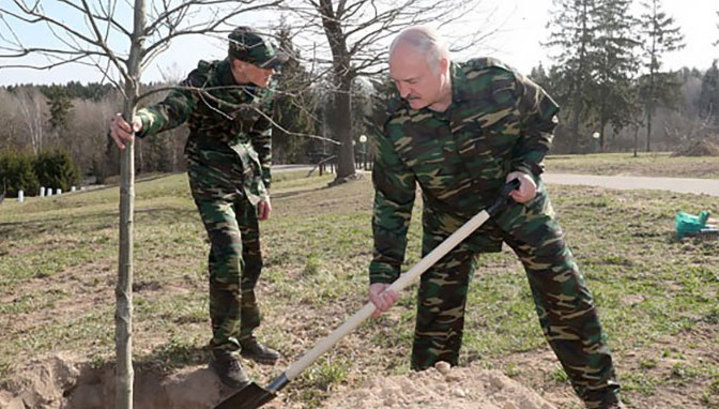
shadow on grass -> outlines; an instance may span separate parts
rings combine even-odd
[[[137,370],[143,372],[149,371],[162,374],[169,374],[177,369],[189,366],[205,365],[210,361],[210,353],[209,348],[205,346],[201,347],[194,345],[184,345],[170,341],[168,343],[158,346],[149,354],[143,356],[134,361],[134,365]]]

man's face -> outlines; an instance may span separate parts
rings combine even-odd
[[[420,109],[432,105],[440,99],[441,83],[442,72],[440,68],[434,72],[429,65],[425,56],[420,52],[412,47],[400,43],[394,49],[390,57],[390,75],[396,86],[402,98],[407,100],[412,109]]]
[[[271,80],[272,76],[275,72],[275,68],[264,68],[244,61],[234,60],[234,69],[241,73],[241,76],[249,82],[261,88],[266,88]]]

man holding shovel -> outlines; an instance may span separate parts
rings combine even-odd
[[[376,314],[385,311],[397,301],[397,293],[386,288],[400,276],[417,182],[422,189],[423,207],[423,256],[441,243],[475,214],[493,202],[506,180],[519,179],[520,187],[509,195],[515,202],[487,222],[422,275],[418,295],[418,307],[411,363],[413,370],[423,370],[442,360],[456,366],[462,338],[467,287],[480,252],[499,252],[503,241],[511,247],[524,265],[544,334],[570,378],[575,391],[590,409],[620,408],[612,358],[590,293],[565,242],[540,176],[543,170],[543,159],[551,144],[558,106],[540,87],[501,63],[491,59],[476,59],[463,63],[451,62],[447,47],[435,32],[424,27],[412,27],[399,34],[390,47],[390,74],[397,87],[399,97],[392,101],[383,134],[376,139],[376,156],[373,177],[375,192],[373,227],[375,247],[370,269],[370,299],[377,308]]]
[[[210,312],[213,334],[210,344],[213,357],[210,366],[224,383],[235,388],[241,388],[250,382],[236,355],[239,351],[243,357],[271,365],[280,357],[279,353],[259,342],[252,331],[260,325],[260,314],[254,291],[262,266],[258,220],[266,220],[272,211],[269,197],[271,146],[270,136],[271,92],[268,87],[276,67],[287,59],[286,55],[276,50],[267,39],[248,27],[238,27],[229,36],[229,50],[227,59],[211,62],[201,61],[196,69],[160,103],[139,110],[131,125],[118,114],[111,124],[111,134],[120,148],[136,134],[141,137],[158,133],[188,122],[190,133],[185,149],[191,191],[209,236],[211,244],[209,261]]]

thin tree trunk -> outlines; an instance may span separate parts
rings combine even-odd
[[[125,148],[122,152],[121,164],[120,211],[120,239],[118,279],[116,289],[115,339],[116,343],[116,394],[115,409],[133,409],[133,391],[134,373],[132,363],[132,315],[133,247],[134,199],[135,195],[134,184],[134,141],[125,142]],[[125,82],[125,92],[126,98],[124,103],[123,116],[129,123],[134,115],[138,92],[139,67],[145,21],[145,0],[135,0],[134,13],[134,27],[129,58],[127,64],[128,78]]]
[[[649,109],[647,113],[647,124],[646,145],[646,151],[649,152],[651,151],[650,143],[651,139],[652,117],[651,108]]]

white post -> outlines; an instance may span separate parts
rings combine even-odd
[[[56,195],[60,195],[62,194],[62,190],[61,188],[57,188],[55,192]]]
[[[17,198],[20,203],[24,202],[24,193],[22,189],[18,190],[18,198]]]
[[[76,187],[75,186],[71,186],[71,187],[70,191],[73,192],[75,192],[76,191]]]
[[[51,197],[53,193],[52,188],[47,188],[46,191],[46,197]]]
[[[39,195],[40,197],[44,197],[45,195],[45,187],[40,187]]]

